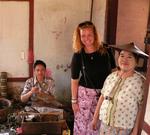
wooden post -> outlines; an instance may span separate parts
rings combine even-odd
[[[146,111],[147,99],[149,92],[150,76],[150,58],[149,58],[147,63],[147,67],[146,80],[144,86],[145,87],[144,96],[143,106],[141,107],[143,107],[142,111],[141,120],[139,132],[139,135],[140,135],[142,130],[143,130],[148,134],[150,134],[150,125],[149,125],[144,121],[145,111]],[[147,30],[145,40],[145,49],[146,53],[150,55],[150,1],[149,4],[149,15],[148,19]]]

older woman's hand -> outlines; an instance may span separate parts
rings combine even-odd
[[[92,125],[92,129],[95,130],[97,129],[97,121],[99,121],[95,118],[93,118],[91,125]]]
[[[138,128],[134,127],[130,135],[138,135]]]

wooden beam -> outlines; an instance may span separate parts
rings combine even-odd
[[[93,6],[94,0],[91,0],[91,4],[90,17],[90,21],[92,21],[93,13]]]
[[[34,56],[34,0],[30,0],[29,9],[29,52],[27,53],[32,53],[33,56],[31,57],[33,57],[31,61],[30,62],[28,57],[29,68],[29,77],[32,77],[33,75],[33,70]]]
[[[104,42],[106,42],[108,44],[115,44],[116,42],[116,36],[117,22],[118,6],[118,0],[107,0],[106,5],[105,21],[105,27],[104,38]]]
[[[31,1],[29,0],[0,0],[3,1],[20,1],[18,2],[25,1]]]
[[[146,112],[147,99],[149,91],[150,77],[150,59],[149,57],[147,67],[146,80],[144,84],[144,89],[145,87],[144,92],[144,99],[142,109],[142,114],[140,120],[141,121],[140,124],[139,131],[139,135],[141,134],[142,128],[144,131],[143,126],[144,122],[145,110]],[[147,49],[149,52],[150,55],[150,45],[147,45]]]
[[[143,106],[142,113],[140,121],[141,121],[139,129],[139,135],[140,135],[142,130],[143,130],[147,133],[148,132],[150,132],[150,125],[147,124],[144,120],[146,108],[147,103],[147,99],[149,92],[150,76],[150,57],[148,60],[148,64],[146,64],[147,68],[146,67],[147,71],[146,76],[145,86],[144,97]],[[150,0],[149,2],[149,15],[147,21],[147,28],[145,40],[145,49],[146,53],[150,55],[150,41],[149,43],[150,39],[149,41],[150,37]]]
[[[17,77],[13,78],[7,78],[7,81],[10,82],[24,82],[30,77]]]

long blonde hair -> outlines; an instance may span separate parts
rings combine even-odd
[[[81,41],[80,30],[82,30],[86,28],[91,28],[93,30],[94,36],[94,44],[93,44],[96,50],[97,50],[101,53],[104,53],[105,51],[105,49],[101,43],[100,45],[100,40],[98,34],[98,33],[95,26],[92,22],[88,21],[83,21],[85,22],[80,23],[75,30],[73,36],[73,51],[77,53],[77,52],[81,52],[82,48],[84,48],[84,46]]]

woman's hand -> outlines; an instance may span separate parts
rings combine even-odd
[[[80,111],[79,108],[79,107],[78,103],[72,103],[72,108],[75,115],[78,111]]]
[[[93,118],[91,125],[92,123],[92,129],[95,130],[97,129],[97,121],[99,121],[95,118]]]
[[[21,101],[23,102],[27,102],[33,94],[35,94],[39,93],[39,89],[36,87],[32,87],[30,91],[27,93],[23,95],[21,95]]]
[[[32,94],[36,94],[40,92],[39,90],[40,89],[36,87],[32,87],[31,92]]]

